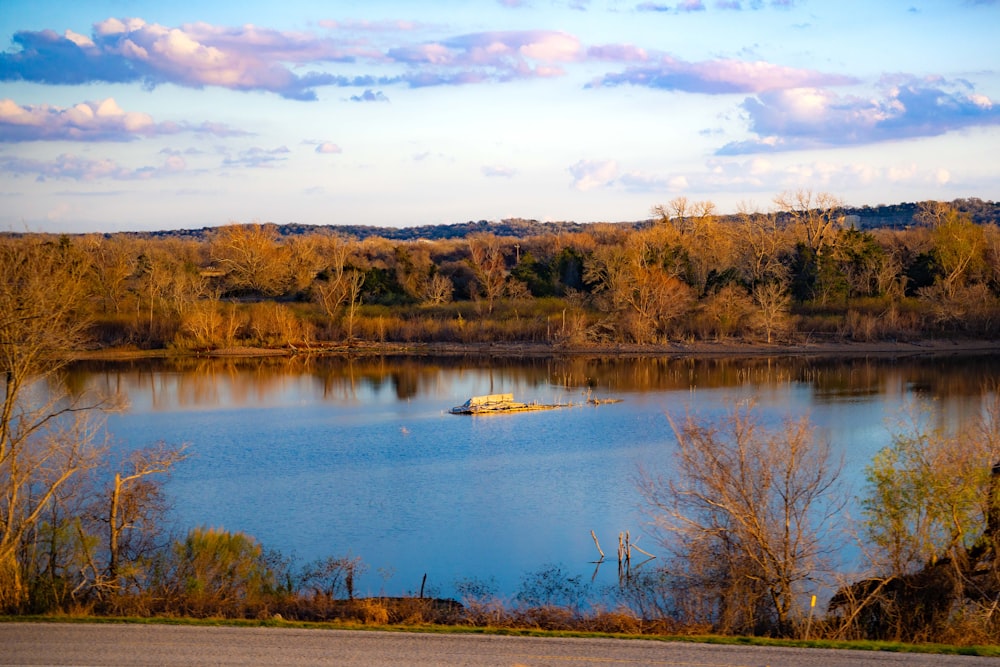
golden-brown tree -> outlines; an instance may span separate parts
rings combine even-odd
[[[785,192],[775,197],[774,202],[780,212],[790,218],[792,230],[801,242],[818,256],[822,255],[826,247],[834,242],[837,232],[843,225],[843,202],[830,193],[822,192],[814,195],[812,190],[800,190],[793,192]]]
[[[128,294],[128,286],[138,267],[138,247],[132,240],[123,236],[113,236],[109,238],[97,235],[84,238],[84,249],[90,260],[90,269],[88,273],[94,293],[101,299],[103,312],[118,315],[121,311]]]
[[[36,237],[25,239],[0,239],[0,375],[3,385],[0,407],[0,609],[18,609],[26,600],[27,592],[18,555],[61,489],[71,478],[96,465],[95,428],[86,418],[89,411],[99,406],[83,397],[50,390],[43,385],[65,364],[66,352],[81,346],[87,324],[78,311],[85,295],[85,267],[68,242]]]
[[[487,313],[491,314],[497,301],[503,297],[507,284],[508,272],[506,266],[506,260],[500,238],[492,234],[480,233],[470,236],[468,240],[469,250],[469,263],[475,274],[479,294],[486,302]]]
[[[211,244],[211,259],[224,273],[231,289],[239,291],[251,291],[267,296],[283,294],[289,287],[292,276],[288,253],[278,242],[277,232],[274,226],[254,223],[245,225],[233,224],[219,228]]]

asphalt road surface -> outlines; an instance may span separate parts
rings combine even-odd
[[[0,665],[154,665],[158,666],[203,665],[285,665],[294,666],[337,665],[374,667],[395,666],[565,666],[637,665],[691,667],[734,666],[806,667],[810,666],[837,667],[852,665],[905,665],[941,667],[983,665],[1000,666],[1000,660],[971,657],[784,648],[728,646],[636,640],[510,637],[485,635],[451,635],[363,631],[108,624],[0,623]]]

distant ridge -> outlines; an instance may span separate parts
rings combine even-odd
[[[580,223],[571,221],[543,222],[531,219],[513,218],[499,221],[471,221],[460,223],[416,226],[412,227],[382,227],[366,225],[314,225],[297,223],[273,224],[280,236],[315,234],[340,235],[359,239],[380,238],[397,241],[462,239],[477,233],[490,233],[498,236],[521,238],[550,234],[583,232],[597,225],[608,224],[623,228],[642,229],[654,223],[653,219],[606,223],[598,222]],[[842,208],[843,212],[858,229],[896,228],[902,229],[919,224],[915,219],[921,204],[914,202],[900,204]],[[956,199],[951,204],[960,211],[969,213],[977,224],[1000,224],[1000,203],[977,198]],[[120,234],[137,237],[162,238],[172,237],[202,239],[213,233],[217,227],[203,227],[198,229],[187,229],[144,232],[120,232],[103,234],[107,236]],[[720,215],[720,220],[735,219],[733,215]]]
[[[582,232],[602,224],[609,224],[624,228],[643,228],[652,224],[653,220],[607,223],[580,223],[567,221],[545,222],[515,218],[498,221],[485,221],[405,227],[383,227],[364,225],[316,225],[297,223],[261,223],[274,226],[280,236],[291,236],[311,234],[322,234],[352,237],[359,239],[372,238],[383,238],[389,240],[435,240],[462,239],[477,233],[490,233],[498,236],[522,238],[546,234]],[[205,227],[197,229],[168,230],[148,232],[125,232],[107,233],[103,236],[122,234],[138,237],[176,237],[200,239],[214,232],[218,227]]]

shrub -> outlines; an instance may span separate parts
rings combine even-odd
[[[275,591],[274,573],[266,563],[261,546],[252,538],[242,533],[232,533],[212,528],[197,528],[190,531],[185,539],[175,543],[164,583],[178,604],[174,611],[197,617],[218,615],[228,617],[257,616],[268,601],[268,596]]]

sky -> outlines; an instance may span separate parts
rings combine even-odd
[[[677,197],[714,202],[719,212],[772,209],[776,195],[804,191],[829,193],[853,206],[974,197],[1000,201],[1000,0],[503,0],[408,2],[398,0],[193,2],[189,0],[1,0],[0,5],[0,231],[99,232],[186,229],[251,222],[403,227],[513,218],[584,222],[641,220]]]

